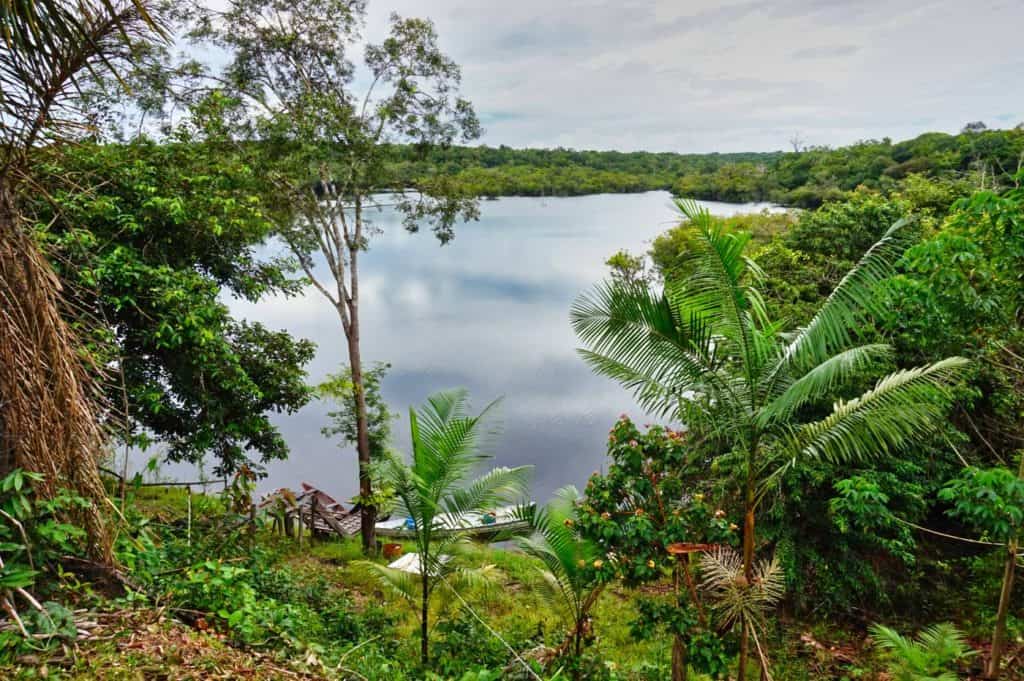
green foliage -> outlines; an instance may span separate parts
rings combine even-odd
[[[888,553],[908,564],[914,564],[916,544],[910,527],[899,521],[892,511],[890,496],[883,491],[882,484],[901,484],[901,479],[891,474],[873,472],[844,478],[835,483],[835,488],[839,495],[830,500],[829,509],[837,529],[842,533],[859,532]],[[913,499],[920,499],[923,495],[910,493],[906,495]]]
[[[870,628],[873,642],[884,651],[889,661],[888,665],[893,681],[955,681],[959,676],[956,670],[956,664],[976,653],[971,650],[963,636],[956,628],[949,624],[934,625],[920,632],[915,640],[908,639],[894,630],[877,623]]]
[[[108,403],[129,414],[129,425],[113,429],[117,437],[144,448],[153,440],[166,444],[167,459],[197,462],[212,453],[218,472],[231,473],[255,455],[263,462],[286,457],[288,449],[267,412],[297,410],[310,399],[303,367],[313,356],[313,345],[261,325],[233,319],[220,296],[228,293],[254,302],[269,294],[294,294],[299,283],[291,277],[294,262],[262,259],[257,252],[273,228],[262,199],[267,187],[245,155],[224,142],[204,139],[184,126],[164,145],[140,138],[126,145],[81,145],[58,158],[44,157],[39,166],[40,181],[47,191],[33,206],[41,237],[48,243],[55,265],[73,299],[71,305],[98,361],[113,367],[114,378],[105,382]],[[79,186],[100,186],[100,190],[82,193]]]
[[[393,490],[388,483],[380,479],[380,467],[390,452],[391,424],[398,416],[391,412],[381,393],[381,384],[390,364],[378,363],[369,369],[363,368],[362,387],[367,414],[367,426],[370,449],[372,485],[373,493],[370,498],[358,497],[353,502],[372,505],[381,513],[390,511],[394,502]],[[339,447],[358,445],[358,409],[356,399],[356,388],[349,368],[344,368],[336,374],[329,374],[325,380],[315,388],[320,399],[329,401],[336,407],[327,414],[332,423],[320,430],[325,437],[340,436]]]
[[[470,194],[490,197],[513,195],[536,196],[572,196],[584,194],[671,190],[680,177],[692,174],[712,173],[727,163],[768,163],[779,155],[774,153],[692,154],[576,150],[570,149],[515,149],[505,146],[449,147],[435,148],[424,154],[417,147],[397,145],[391,149],[391,169],[409,187],[422,177],[447,177]],[[709,194],[698,198],[712,198]]]
[[[26,606],[20,620],[29,638],[11,623],[0,632],[0,661],[6,661],[26,653],[50,649],[76,638],[77,630],[70,612],[65,606],[53,601],[40,602],[29,591],[58,597],[63,576],[61,567],[64,557],[85,555],[86,532],[72,522],[75,516],[91,506],[89,501],[67,490],[61,490],[49,497],[41,496],[37,490],[45,478],[39,474],[15,469],[0,480],[0,593],[4,603],[5,615],[21,605]]]
[[[1005,468],[982,469],[972,467],[964,469],[959,478],[950,481],[939,494],[940,499],[953,504],[949,514],[977,528],[995,541],[1005,542],[1020,535],[1024,522],[1024,480],[1013,472]]]
[[[42,475],[15,469],[0,481],[0,555],[4,562],[0,572],[0,590],[33,587],[46,570],[53,578],[61,558],[66,555],[84,555],[85,531],[69,521],[75,513],[91,506],[89,501],[65,489],[50,498],[38,495],[36,489],[44,479]]]
[[[717,679],[727,677],[735,654],[735,638],[721,635],[705,627],[701,627],[693,604],[682,598],[674,599],[637,597],[637,607],[638,617],[631,624],[631,635],[640,640],[649,638],[663,630],[681,638],[686,650],[686,659],[688,666],[698,673]]]
[[[784,243],[789,247],[807,254],[824,265],[822,288],[826,292],[831,290],[871,246],[884,236],[891,226],[909,214],[909,204],[889,199],[875,192],[857,191],[850,194],[845,200],[827,203],[818,210],[803,213],[792,229],[785,234]]]
[[[937,432],[966,361],[958,356],[920,367],[892,372],[858,397],[841,398],[893,354],[889,345],[860,343],[860,327],[880,310],[879,286],[894,273],[894,264],[907,246],[905,222],[894,223],[841,280],[806,325],[789,334],[771,319],[759,286],[764,272],[745,254],[751,236],[730,231],[694,203],[681,201],[678,208],[693,225],[695,247],[688,256],[691,273],[682,280],[667,280],[661,292],[645,284],[608,283],[577,299],[571,311],[572,324],[585,347],[580,353],[593,369],[630,389],[641,406],[652,413],[682,421],[707,447],[705,455],[740,492],[739,504],[745,516],[742,559],[722,551],[706,567],[721,579],[713,587],[727,622],[744,624],[739,665],[743,677],[748,653],[747,631],[757,632],[760,613],[782,595],[779,560],[755,562],[755,519],[764,495],[783,474],[803,466],[846,466],[893,457]],[[742,582],[726,580],[735,563],[742,563]],[[834,399],[830,413],[821,407]]]
[[[435,629],[435,639],[431,647],[432,671],[444,678],[473,680],[479,679],[502,678],[499,676],[491,676],[497,672],[487,670],[502,669],[508,665],[511,654],[505,644],[471,617],[463,615],[448,621],[440,622]],[[505,637],[505,642],[515,650],[520,651],[530,647],[530,640],[519,631]]]
[[[325,380],[316,387],[317,393],[321,399],[330,400],[337,408],[327,413],[332,424],[321,429],[325,437],[340,436],[342,443],[338,446],[353,445],[357,442],[357,433],[355,395],[355,387],[352,381],[350,369],[345,368],[335,374],[329,374]],[[377,363],[372,367],[363,371],[363,389],[367,412],[371,455],[376,459],[382,458],[390,446],[391,422],[397,417],[389,409],[381,393],[381,384],[391,364]]]
[[[389,164],[392,172],[410,186],[421,178],[448,177],[474,195],[567,196],[594,193],[669,190],[681,197],[732,202],[770,201],[811,210],[827,203],[841,201],[858,187],[889,192],[897,183],[916,177],[956,182],[965,176],[990,183],[1009,184],[1024,150],[1024,130],[987,130],[980,133],[953,135],[930,132],[902,142],[868,140],[840,148],[814,147],[793,153],[687,154],[632,152],[603,152],[567,149],[515,149],[489,146],[437,148],[425,154],[414,146],[392,146]]]
[[[628,283],[646,279],[649,275],[646,269],[646,262],[644,257],[640,255],[634,255],[625,250],[620,250],[611,256],[606,260],[605,265],[609,267],[613,279]]]
[[[612,460],[605,473],[592,475],[588,482],[578,521],[579,531],[616,560],[598,573],[606,582],[619,577],[632,586],[660,579],[676,567],[676,559],[665,550],[672,543],[734,543],[737,539],[737,526],[715,502],[713,484],[708,478],[709,471],[699,451],[684,432],[656,425],[643,431],[624,415],[613,425],[608,438],[608,456]]]

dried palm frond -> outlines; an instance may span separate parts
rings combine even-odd
[[[79,351],[80,345],[73,331],[60,314],[60,282],[48,262],[25,231],[7,221],[0,221],[0,440],[7,464],[44,474],[43,493],[52,493],[59,487],[69,487],[95,502],[80,518],[89,533],[94,554],[105,559],[110,557],[108,536],[103,527],[100,506],[105,496],[97,465],[104,452],[105,436],[99,425],[100,394]]]

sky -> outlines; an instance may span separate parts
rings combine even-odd
[[[374,42],[384,37],[389,13],[430,18],[435,22],[443,49],[463,67],[463,94],[473,102],[486,131],[481,143],[497,146],[701,152],[765,151],[788,148],[794,135],[811,145],[842,145],[865,139],[906,139],[926,131],[956,132],[968,121],[982,120],[992,127],[1012,127],[1024,120],[1024,53],[1017,49],[1024,20],[1023,0],[513,0],[370,0],[366,37]]]

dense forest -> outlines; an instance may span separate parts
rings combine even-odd
[[[264,0],[236,0],[220,5],[42,1],[4,4],[0,110],[0,674],[3,678],[612,681],[1024,678],[1024,590],[1019,583],[1024,533],[1024,132],[968,124],[961,133],[766,154],[675,154],[469,147],[484,133],[431,21],[392,16],[383,41],[364,45],[365,2],[302,0],[300,13]],[[570,485],[530,504],[530,466],[492,466],[497,404],[474,405],[464,388],[424,394],[416,406],[388,404],[382,386],[408,356],[370,365],[360,325],[376,298],[361,295],[360,274],[381,231],[370,211],[393,210],[398,227],[444,245],[481,214],[480,200],[507,194],[558,195],[669,189],[677,195],[675,221],[641,253],[608,242],[607,277],[580,292],[564,312],[586,370],[623,388],[648,417],[600,424],[602,464],[579,490]],[[340,501],[313,487],[255,493],[269,463],[296,461],[273,415],[294,413],[315,399],[327,406],[321,432],[356,461],[359,493]],[[233,316],[228,297],[254,304],[306,294],[333,326],[342,367],[317,383],[306,372],[316,349],[310,341]],[[793,210],[718,217],[696,199],[783,202]],[[170,31],[226,56],[215,64],[181,61],[167,46]],[[158,479],[165,462],[190,462],[213,474],[196,481]],[[153,455],[150,471],[129,470],[133,449]],[[357,52],[372,86],[355,76]],[[413,319],[397,335],[418,332]]]

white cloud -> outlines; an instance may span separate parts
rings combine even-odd
[[[464,91],[476,105],[488,131],[482,142],[493,144],[691,151],[779,150],[796,130],[811,144],[845,144],[867,137],[908,137],[930,129],[956,131],[966,120],[1024,120],[1024,91],[1019,86],[1020,61],[1004,48],[1017,43],[1019,26],[1024,24],[1024,4],[1018,2],[945,0],[768,0],[712,1],[522,0],[512,3],[489,0],[371,0],[368,38],[380,39],[390,11],[434,18],[444,47],[464,68]]]

